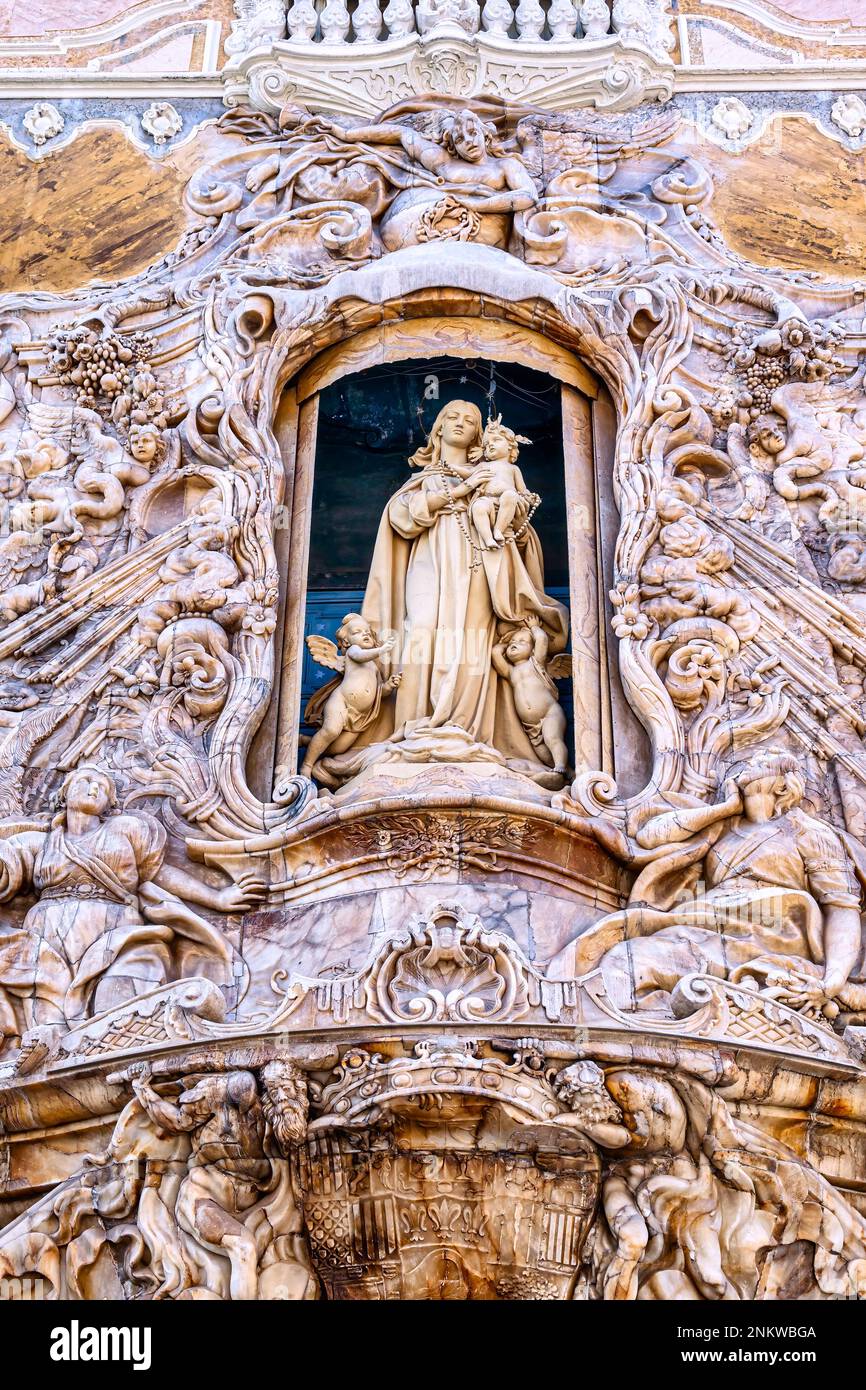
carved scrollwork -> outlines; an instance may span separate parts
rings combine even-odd
[[[408,923],[404,936],[391,940],[373,963],[365,983],[367,1003],[374,1017],[397,1022],[490,1022],[503,1018],[519,1018],[526,1010],[528,993],[526,976],[529,968],[513,943],[494,932],[485,931],[479,918],[460,909],[442,906],[432,914]]]

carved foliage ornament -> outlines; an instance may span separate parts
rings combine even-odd
[[[42,102],[35,105],[25,112],[22,122],[25,130],[36,145],[41,146],[61,133],[65,124],[64,117],[55,105],[47,102]]]

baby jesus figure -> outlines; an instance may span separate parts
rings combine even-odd
[[[491,475],[490,480],[478,487],[473,494],[469,509],[472,520],[483,547],[490,550],[499,548],[515,535],[507,535],[516,520],[520,526],[540,503],[540,497],[528,489],[520,470],[516,465],[520,444],[530,444],[531,440],[503,425],[500,416],[489,420],[483,434],[481,449],[469,451],[470,468],[455,470],[466,478],[480,465],[486,465]]]

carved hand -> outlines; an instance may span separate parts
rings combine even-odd
[[[456,489],[454,495],[458,494],[467,495],[482,486],[491,481],[494,475],[494,469],[488,464],[481,464],[473,470],[469,477],[465,481],[461,488]]]
[[[220,910],[227,912],[242,911],[260,901],[265,895],[267,886],[265,880],[253,870],[248,870],[234,883],[221,890],[218,895]]]

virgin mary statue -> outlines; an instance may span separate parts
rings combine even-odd
[[[498,435],[498,448],[488,447],[479,409],[473,403],[454,399],[441,408],[426,444],[409,459],[416,472],[388,501],[378,531],[362,613],[379,638],[396,637],[395,645],[380,658],[383,677],[400,676],[395,695],[383,701],[377,717],[346,753],[321,760],[325,774],[340,782],[380,759],[419,762],[498,761],[546,785],[557,785],[539,742],[517,714],[511,682],[496,672],[493,649],[522,626],[544,635],[548,656],[564,651],[568,636],[568,615],[563,606],[544,592],[543,558],[539,538],[527,521],[536,498],[526,492],[511,497],[516,510],[503,542],[484,545],[473,515],[473,503],[490,491],[490,506],[508,469],[522,482],[516,467],[517,436],[496,422],[487,427]]]

